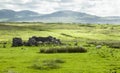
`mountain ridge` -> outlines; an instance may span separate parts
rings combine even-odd
[[[56,22],[55,23],[59,22],[64,23],[105,23],[114,24],[112,23],[116,24],[119,24],[120,22],[120,17],[118,16],[103,17],[92,15],[85,13],[73,11],[68,10],[53,12],[55,13],[45,14],[39,14],[39,13],[27,10],[18,11],[3,9],[1,10],[0,11],[0,21],[3,22],[3,21],[10,22],[44,22],[48,23],[52,22],[52,23]]]

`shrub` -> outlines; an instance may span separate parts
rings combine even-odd
[[[65,63],[65,61],[60,59],[55,59],[54,61],[57,63]]]
[[[44,49],[40,49],[40,53],[84,53],[88,51],[84,48],[82,47],[62,47],[60,48],[54,48]]]
[[[60,68],[60,65],[58,64],[64,63],[66,62],[60,59],[55,59],[53,60],[45,60],[41,62],[43,63],[37,62],[36,62],[30,67],[32,68],[42,70],[55,69]]]
[[[53,62],[58,63],[65,63],[65,61],[61,59],[55,59],[51,60],[44,60],[43,63]]]
[[[31,67],[35,69],[43,69],[42,65],[36,63],[31,66]]]
[[[105,45],[111,48],[120,48],[120,41],[108,41],[100,40],[102,41],[98,40],[93,40],[86,43],[91,44],[93,44],[97,46],[98,45]]]
[[[108,44],[110,48],[119,48],[120,50],[120,43],[110,43]]]
[[[44,68],[49,69],[55,69],[60,68],[60,67],[56,61],[52,60],[47,60],[43,62],[43,64]]]

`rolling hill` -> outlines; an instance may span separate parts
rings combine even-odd
[[[58,11],[50,14],[39,14],[39,13],[27,10],[20,11],[16,11],[4,9],[2,10],[0,10],[0,21],[16,22],[42,22],[51,23],[49,22],[54,23],[54,22],[67,23],[103,23],[101,24],[105,23],[114,24],[119,24],[120,22],[120,17],[118,16],[114,17],[116,16],[106,17],[101,17],[97,16],[84,13],[72,11],[66,10],[62,11]]]

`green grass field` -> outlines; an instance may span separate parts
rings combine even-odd
[[[115,48],[113,45],[120,47],[120,25],[109,25],[105,24],[101,25],[95,24],[87,25],[89,24],[74,24],[50,23],[17,23],[13,22],[15,23],[0,23],[0,43],[1,41],[0,48],[0,73],[120,73],[120,48]],[[44,45],[28,47],[24,46],[20,47],[11,47],[12,43],[12,38],[16,37],[20,37],[25,41],[32,36],[40,36],[44,37],[49,36],[53,36],[60,39],[63,43],[67,44],[69,45],[60,45],[56,46],[50,45]],[[87,53],[53,53],[55,54],[40,53],[40,49],[56,47],[74,46],[75,41],[77,41],[79,46],[83,47],[87,49]],[[58,63],[53,61],[55,60],[59,60],[65,62],[63,63]],[[7,42],[7,44],[5,48],[3,48],[3,46],[2,42]],[[102,45],[100,49],[97,49],[96,46],[100,44],[100,46],[102,42]],[[95,42],[93,44],[89,43],[91,42]],[[103,44],[104,41],[107,44]],[[112,44],[109,43],[111,42]],[[114,47],[109,47],[112,46]]]

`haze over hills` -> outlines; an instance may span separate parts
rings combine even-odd
[[[27,10],[19,11],[15,11],[6,9],[2,9],[1,11],[0,9],[0,21],[8,21],[12,19],[23,18],[27,17],[40,16],[40,14],[32,11]]]
[[[0,19],[1,23],[3,21],[8,22],[6,21],[11,22],[15,22],[13,21],[18,22],[47,22],[45,23],[50,22],[54,22],[69,23],[104,23],[115,24],[119,24],[120,22],[120,17],[118,16],[105,17],[101,17],[97,16],[84,13],[72,11],[67,10],[63,11],[60,11],[49,14],[39,14],[39,13],[27,10],[20,11],[16,11],[4,9],[2,10],[0,10]]]

